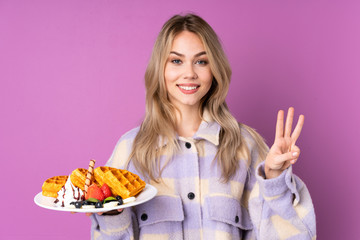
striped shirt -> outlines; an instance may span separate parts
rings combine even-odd
[[[195,135],[191,138],[177,137],[180,150],[165,167],[162,173],[162,180],[158,183],[152,181],[148,182],[157,188],[158,192],[154,199],[132,208],[126,208],[120,215],[106,216],[92,215],[92,239],[142,239],[151,240],[184,239],[188,240],[239,239],[316,239],[315,214],[310,195],[304,183],[292,173],[292,167],[287,168],[278,178],[270,179],[264,179],[264,162],[259,158],[256,144],[249,132],[242,128],[241,133],[251,153],[248,160],[240,159],[238,172],[226,183],[221,181],[221,168],[213,160],[218,150],[220,126],[215,122],[209,122],[203,121]],[[118,168],[126,168],[144,179],[141,173],[137,171],[130,161],[129,166],[124,166],[131,151],[133,141],[140,128],[135,128],[121,137],[107,165]],[[166,156],[162,156],[160,163],[164,163]]]

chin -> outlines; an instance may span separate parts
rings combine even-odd
[[[199,102],[197,101],[195,102],[191,102],[181,103],[185,106],[194,107],[194,106],[198,106],[199,104]]]

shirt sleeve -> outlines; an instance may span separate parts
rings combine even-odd
[[[259,161],[256,148],[252,150],[251,158],[252,157],[248,180],[246,184],[250,194],[248,201],[248,206],[251,220],[253,224],[253,234],[255,239],[316,239],[316,226],[314,209],[309,191],[303,181],[292,173],[292,166],[282,172],[282,174],[276,178],[270,179],[265,179],[264,166],[264,161]]]
[[[130,208],[125,208],[122,213],[118,215],[108,216],[101,215],[95,214],[91,215],[91,239],[96,240],[129,240],[134,239],[134,235],[133,226],[135,220],[135,216]]]

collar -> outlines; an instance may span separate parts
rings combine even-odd
[[[198,131],[194,134],[193,139],[198,140],[204,139],[212,143],[217,146],[219,145],[219,138],[220,130],[221,128],[219,124],[212,119],[208,111],[206,109],[203,114],[203,119],[199,127]]]
[[[219,145],[219,138],[221,127],[219,124],[212,119],[208,111],[208,110],[205,109],[203,115],[203,119],[197,131],[194,135],[193,137],[187,138],[182,137],[178,135],[176,135],[176,139],[185,141],[190,139],[199,140],[206,140],[217,146]],[[167,139],[163,139],[161,135],[159,138],[159,147],[164,147],[167,143]]]

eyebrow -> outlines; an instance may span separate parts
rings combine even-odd
[[[175,51],[171,51],[170,54],[174,54],[181,57],[184,57],[184,54],[179,53]],[[206,55],[206,51],[201,51],[203,52],[200,52],[194,55],[196,56],[193,57],[198,57],[204,55]]]

